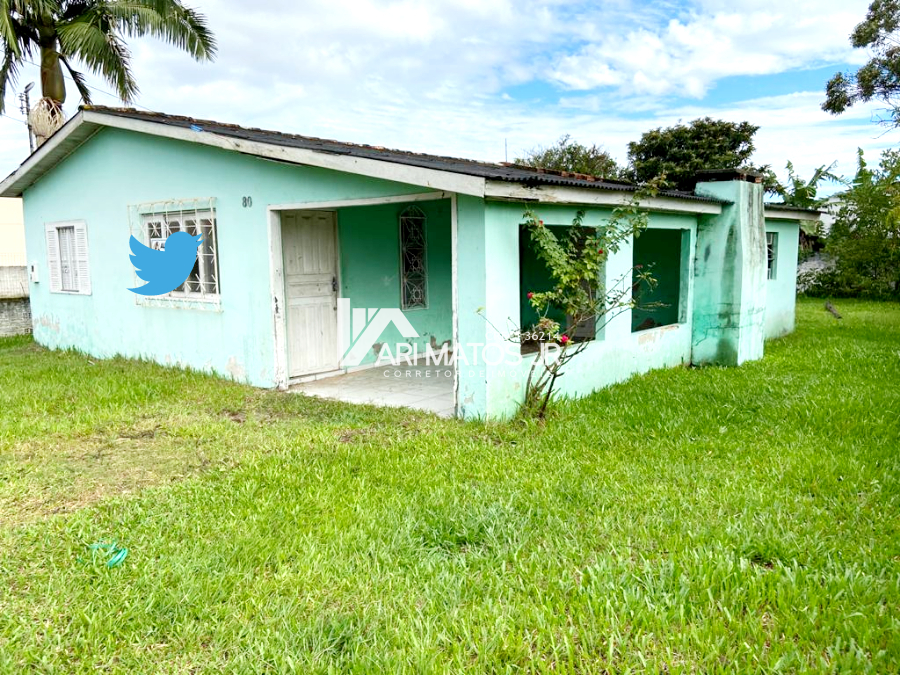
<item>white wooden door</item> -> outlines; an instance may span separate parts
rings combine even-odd
[[[286,306],[288,365],[290,378],[335,370],[339,367],[337,324],[337,273],[335,216],[332,212],[284,212],[281,217]]]

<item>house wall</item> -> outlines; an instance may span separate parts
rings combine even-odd
[[[479,342],[490,345],[487,359],[492,363],[460,364],[459,369],[461,414],[468,417],[510,417],[523,399],[529,369],[535,356],[528,354],[512,365],[507,362],[518,354],[518,346],[508,341],[509,333],[521,323],[521,294],[527,291],[509,280],[519,280],[519,257],[509,253],[519,251],[519,225],[523,219],[523,205],[504,202],[486,202],[483,228],[474,218],[464,218],[461,210],[459,224],[460,342],[463,346]],[[577,368],[569,368],[557,386],[562,396],[580,396],[650,369],[680,365],[691,361],[691,316],[687,311],[684,323],[631,333],[631,311],[624,311],[610,321],[591,344],[579,355]],[[613,288],[617,283],[631,285],[632,246],[629,242],[607,260],[605,273],[607,288]],[[650,228],[683,230],[688,252],[692,251],[697,219],[691,215],[652,213],[650,219]],[[560,206],[541,206],[535,210],[546,225],[559,227],[570,225],[576,209]],[[683,296],[687,307],[691,304],[693,258],[686,252],[682,258],[685,267]],[[585,224],[589,225],[610,217],[610,211],[602,209],[586,210]],[[482,386],[487,400],[481,406],[478,391]],[[484,296],[480,303],[476,297],[483,287]],[[480,264],[485,266],[483,276],[477,272]],[[472,297],[463,303],[462,297]]]
[[[793,331],[795,326],[796,288],[800,224],[798,220],[765,219],[765,231],[778,233],[774,279],[767,279],[767,299],[765,323],[765,335],[769,339],[783,336]]]
[[[37,261],[41,281],[30,285],[35,340],[51,348],[74,348],[99,357],[124,355],[212,371],[259,386],[274,386],[275,366],[268,205],[390,196],[422,192],[423,188],[309,167],[291,166],[223,150],[106,128],[34,184],[25,194],[26,243],[29,261]],[[159,301],[148,304],[126,289],[140,285],[129,257],[129,238],[135,225],[132,205],[172,199],[214,198],[217,218],[221,296],[220,306]],[[86,220],[92,283],[92,295],[49,293],[44,223],[75,219]],[[252,206],[244,207],[243,197],[252,197]]]
[[[729,201],[720,214],[702,218],[699,223],[696,254],[695,285],[693,360],[694,364],[713,363],[724,365],[738,365],[746,361],[763,358],[766,305],[766,270],[767,264],[762,195],[762,185],[741,180],[697,183],[696,193]]]
[[[410,204],[401,203],[338,209],[338,227],[341,264],[341,296],[350,299],[352,308],[401,308],[399,216]],[[428,344],[439,346],[452,339],[451,232],[451,200],[419,201],[414,204],[426,214],[426,261],[428,276],[427,294],[428,304],[426,308],[403,311],[420,337],[412,340],[403,337],[393,324],[384,330],[379,341],[391,345],[403,343],[416,345],[423,356]],[[374,362],[378,356],[374,350],[363,360],[363,365]]]

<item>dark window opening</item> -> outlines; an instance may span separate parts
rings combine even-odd
[[[767,256],[767,279],[776,279],[776,268],[777,252],[778,234],[773,232],[766,232]]]
[[[539,257],[527,228],[523,226],[520,230],[519,237],[520,306],[520,322],[523,334],[522,353],[537,351],[541,342],[541,330],[538,326],[540,318],[527,297],[529,293],[541,293],[554,289],[554,282],[546,263]],[[583,321],[576,326],[572,326],[573,317],[567,317],[563,311],[551,307],[547,314],[548,318],[558,323],[563,331],[575,342],[594,340],[597,336],[596,318]],[[553,227],[553,231],[559,241],[564,242],[569,235],[570,227]],[[585,240],[588,233],[585,229]]]
[[[651,229],[643,232],[634,240],[633,257],[632,296],[637,304],[632,311],[632,332],[644,330],[679,323],[682,277],[682,244],[683,230]],[[647,272],[657,282],[653,287],[638,277],[641,272]]]

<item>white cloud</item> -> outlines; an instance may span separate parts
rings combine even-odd
[[[682,16],[671,18],[662,26],[638,26],[619,31],[612,30],[574,53],[559,56],[548,77],[571,90],[588,90],[604,84],[621,85],[628,93],[679,94],[702,98],[715,81],[726,76],[773,74],[812,65],[843,62],[860,57],[850,47],[847,34],[865,13],[869,0],[805,0],[790,3],[776,0],[704,2]]]

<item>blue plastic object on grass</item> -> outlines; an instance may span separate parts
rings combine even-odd
[[[90,545],[89,548],[91,549],[93,558],[96,562],[98,555],[104,555],[109,557],[105,564],[109,568],[115,568],[123,563],[128,554],[128,549],[124,547],[118,547],[117,542],[98,542]]]

